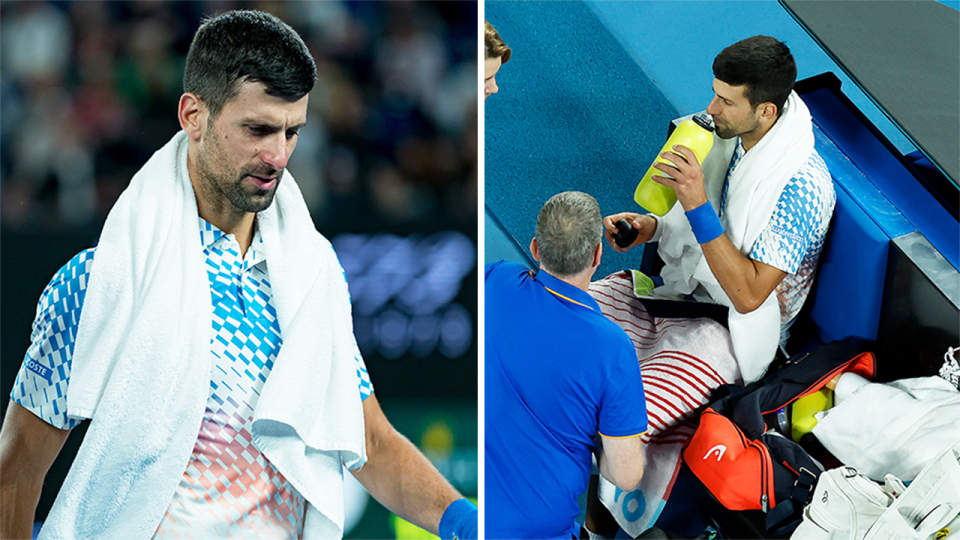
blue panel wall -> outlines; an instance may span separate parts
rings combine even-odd
[[[906,232],[910,231],[909,225],[869,183],[856,168],[819,129],[815,129],[818,151],[831,172],[835,182],[837,200],[826,245],[822,254],[815,295],[807,301],[814,301],[810,316],[816,324],[820,338],[826,341],[854,337],[876,341],[882,302],[890,241],[890,237],[868,213],[885,216],[888,229],[898,233],[897,227]]]
[[[856,204],[847,192],[841,189],[837,193],[837,206],[831,226],[829,240],[824,250],[811,317],[817,325],[820,338],[826,342],[849,337],[856,337],[872,341],[877,339],[877,334],[889,246],[889,239],[880,229]]]

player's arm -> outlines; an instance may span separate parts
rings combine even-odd
[[[597,457],[598,465],[601,475],[622,490],[628,492],[634,490],[642,478],[644,466],[641,437],[640,435],[629,437],[606,437],[601,434],[597,439]]]
[[[749,313],[758,308],[781,282],[787,274],[782,270],[747,257],[740,253],[724,233],[710,240],[701,243],[703,253],[711,270],[739,313]],[[692,151],[680,145],[674,147],[676,151],[682,153],[686,159],[681,158],[672,152],[666,152],[660,155],[674,165],[658,163],[653,165],[659,170],[670,175],[673,179],[655,175],[653,179],[659,183],[675,189],[679,201],[686,213],[709,203],[704,186],[702,168]]]
[[[22,539],[31,537],[35,511],[38,503],[44,478],[50,467],[60,451],[70,432],[52,426],[11,400],[0,433],[0,539]]]
[[[0,539],[31,537],[36,508],[45,476],[61,450],[71,430],[79,421],[63,414],[67,408],[65,399],[72,365],[73,339],[79,321],[95,250],[91,248],[78,253],[54,275],[42,294],[34,321],[30,347],[27,352],[0,431]],[[42,413],[57,410],[62,414],[51,416]],[[72,301],[64,300],[69,295]]]
[[[382,412],[374,393],[363,401],[363,408],[366,436],[367,462],[361,469],[351,471],[372,496],[394,513],[434,534],[438,534],[442,517],[455,501],[459,501],[462,497],[423,454],[405,437],[394,429]],[[447,520],[456,519],[457,515],[447,514]],[[475,507],[472,522],[476,523]]]
[[[784,271],[743,255],[735,248],[725,234],[703,244],[701,247],[711,270],[739,313],[749,313],[760,307],[766,299],[787,275]]]

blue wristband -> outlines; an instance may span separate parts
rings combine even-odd
[[[447,507],[442,516],[439,525],[439,535],[442,540],[454,540],[458,539],[463,540],[470,539],[474,540],[478,538],[478,510],[477,506],[467,499],[462,498],[453,502]]]
[[[696,208],[685,212],[687,218],[698,243],[703,244],[713,240],[724,234],[724,230],[719,218],[713,209],[711,204],[707,202]]]

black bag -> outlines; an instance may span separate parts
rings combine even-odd
[[[714,398],[701,415],[699,427],[683,451],[683,460],[718,502],[731,511],[761,510],[765,513],[764,524],[766,531],[775,536],[787,535],[800,524],[803,509],[813,491],[817,478],[822,471],[818,465],[800,445],[776,432],[775,413],[801,397],[819,391],[838,373],[854,372],[868,379],[874,379],[877,361],[872,353],[863,353],[855,346],[842,342],[831,342],[812,351],[789,358],[780,369],[769,373],[762,379],[746,387],[739,385],[726,385],[717,389]]]

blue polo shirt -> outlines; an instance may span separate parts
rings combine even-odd
[[[520,264],[502,261],[485,267],[485,497],[487,538],[569,538],[580,535],[575,522],[580,510],[576,498],[587,489],[596,433],[609,437],[629,437],[641,435],[648,427],[642,379],[634,347],[625,332],[602,314],[599,306],[589,294],[542,271],[536,274]]]

